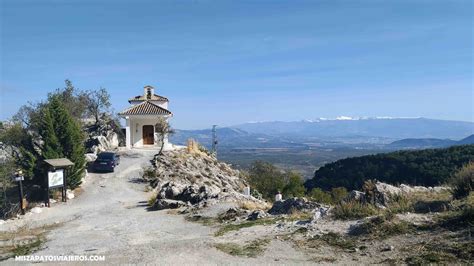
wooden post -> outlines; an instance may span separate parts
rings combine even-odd
[[[19,194],[20,200],[19,200],[21,212],[23,216],[25,213],[25,207],[27,206],[24,206],[24,195],[23,191],[22,180],[20,179],[18,184],[19,188]]]
[[[47,176],[46,181],[46,205],[49,209],[50,205],[49,190],[49,180]]]
[[[62,195],[62,202],[66,202],[67,201],[66,190],[66,176],[67,170],[65,167],[63,170],[63,178]]]

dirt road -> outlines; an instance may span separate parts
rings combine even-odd
[[[246,258],[230,256],[214,248],[215,240],[212,228],[185,221],[183,216],[170,214],[165,211],[147,211],[146,202],[149,196],[144,190],[145,184],[136,182],[140,175],[143,167],[149,165],[149,161],[153,155],[152,151],[123,155],[121,163],[114,173],[102,174],[90,173],[83,186],[84,192],[78,197],[65,203],[57,203],[51,208],[42,208],[43,212],[39,214],[30,214],[20,220],[8,221],[4,226],[3,230],[12,230],[16,227],[25,225],[29,227],[58,223],[63,224],[47,234],[47,241],[44,248],[38,251],[32,255],[104,255],[107,264],[124,263],[195,264],[238,264],[282,262],[302,262],[301,254],[293,254],[286,245],[272,243],[266,253],[257,258]]]

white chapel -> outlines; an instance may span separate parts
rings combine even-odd
[[[168,120],[173,115],[168,109],[169,100],[165,97],[155,94],[153,86],[145,86],[142,94],[129,99],[130,107],[119,113],[120,116],[125,119],[126,123],[125,131],[126,135],[126,145],[127,149],[145,147],[161,146],[158,136],[155,132],[155,125],[160,117],[163,117]],[[171,147],[167,137],[165,139],[165,150]]]

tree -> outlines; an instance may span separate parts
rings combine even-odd
[[[10,159],[12,158],[7,158],[3,160],[0,160],[0,184],[1,188],[0,203],[0,207],[3,207],[7,202],[8,190],[14,186],[12,179],[13,172],[15,171],[15,166],[13,160]]]
[[[106,90],[102,88],[96,91],[78,91],[69,80],[65,80],[65,87],[48,94],[47,101],[34,104],[30,103],[21,107],[16,115],[14,115],[12,123],[0,125],[0,141],[3,146],[7,146],[17,166],[24,171],[26,180],[35,184],[42,184],[45,173],[41,164],[44,159],[63,157],[69,158],[74,164],[69,170],[68,177],[68,187],[73,188],[79,185],[85,170],[84,145],[85,137],[81,128],[81,119],[93,114],[97,124],[102,115],[110,106],[109,96]],[[106,128],[110,127],[121,134],[119,123],[112,118],[108,116]],[[98,127],[91,128],[97,132]]]
[[[169,124],[168,120],[162,117],[161,116],[155,126],[155,132],[158,133],[159,139],[161,143],[161,145],[160,150],[158,154],[162,154],[164,146],[164,141],[166,137],[175,133],[174,129],[172,129],[170,124]]]
[[[69,113],[58,97],[53,97],[50,101],[48,105],[49,112],[51,113],[54,126],[54,133],[60,145],[57,151],[58,155],[60,154],[71,160],[74,164],[68,171],[67,183],[68,187],[72,189],[80,185],[83,176],[85,171],[85,163],[86,165],[84,154],[85,152],[83,144],[84,140],[84,136],[80,126],[74,118]]]
[[[335,187],[344,187],[350,190],[356,189],[360,190],[366,180],[373,179],[392,184],[403,184],[429,186],[441,185],[447,181],[457,169],[474,160],[474,145],[462,145],[439,149],[432,149],[409,151],[400,151],[388,153],[342,159],[325,165],[320,168],[316,171],[313,179],[307,181],[305,185],[309,189],[319,187],[325,190],[329,190]]]
[[[326,192],[319,188],[313,188],[309,193],[309,197],[313,200],[320,203],[330,204],[334,203],[333,202],[331,195],[327,192]]]
[[[39,147],[35,146],[35,143],[26,128],[24,128],[20,122],[12,122],[14,123],[4,124],[0,127],[0,141],[2,146],[1,149],[8,152],[17,167],[21,168],[25,173],[25,178],[30,179],[34,176],[34,172],[37,161],[37,159],[40,155],[38,153]]]
[[[249,176],[248,180],[251,186],[252,187],[257,190],[261,193],[263,197],[269,200],[273,200],[275,195],[278,191],[282,191],[286,184],[285,179],[283,172],[276,167],[270,163],[262,161],[255,161],[251,166],[249,170]]]
[[[69,113],[74,119],[79,120],[87,116],[88,114],[88,105],[90,101],[89,92],[85,91],[80,91],[76,89],[70,80],[66,79],[65,82],[65,87],[61,89],[58,89],[54,92],[48,94],[48,101],[55,97],[58,97],[65,107]]]
[[[474,189],[474,162],[470,162],[464,166],[458,171],[454,175],[448,182],[451,187],[452,192],[454,199],[461,199],[467,197]]]
[[[100,120],[100,115],[104,113],[109,109],[111,105],[110,100],[110,96],[106,89],[104,88],[100,88],[99,90],[95,90],[87,92],[87,108],[90,115],[94,117],[95,121],[95,124],[98,125]]]
[[[294,197],[300,197],[304,196],[305,192],[305,189],[302,176],[298,173],[293,171],[291,171],[286,173],[285,174],[287,181],[287,182],[282,191],[283,195],[287,198]]]
[[[56,125],[51,114],[51,109],[48,105],[46,108],[42,108],[43,120],[42,120],[39,128],[39,132],[38,132],[41,137],[43,143],[42,147],[42,151],[41,156],[42,154],[43,159],[51,159],[63,157],[62,148],[55,131],[56,127],[61,127],[64,125]]]

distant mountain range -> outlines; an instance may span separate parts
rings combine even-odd
[[[321,119],[290,122],[283,122],[279,121],[247,123],[234,126],[234,127],[245,131],[251,133],[292,136],[307,136],[327,138],[328,137],[381,137],[394,139],[415,138],[439,138],[460,139],[472,134],[474,134],[474,123],[470,122],[440,120],[421,118],[375,118],[355,119],[348,117],[339,117],[338,119],[332,120]]]
[[[263,160],[273,163],[279,167],[298,171],[308,178],[313,178],[314,170],[324,165],[340,159],[365,155],[383,153],[396,150],[434,148],[474,143],[474,123],[467,122],[449,121],[418,118],[414,119],[402,118],[355,119],[347,117],[340,117],[334,120],[324,119],[318,119],[310,121],[282,122],[263,122],[247,123],[230,127],[218,127],[217,131],[219,159],[223,160],[241,168],[247,168],[256,160]],[[209,149],[212,145],[212,130],[207,128],[202,130],[176,130],[176,134],[170,137],[172,143],[183,145],[191,137]]]
[[[372,118],[356,119],[348,117],[341,117],[333,120],[322,119],[288,122],[276,121],[247,123],[230,127],[218,128],[217,133],[220,147],[231,148],[247,148],[251,147],[260,148],[299,148],[313,146],[319,146],[343,144],[349,144],[354,145],[363,143],[365,144],[386,146],[391,149],[399,147],[403,149],[409,147],[444,147],[461,144],[461,142],[470,143],[470,137],[459,141],[455,141],[474,134],[474,123],[468,122],[440,120],[421,118]],[[184,144],[188,138],[193,138],[206,146],[210,146],[212,135],[211,128],[202,130],[179,130],[170,140],[178,144]]]
[[[392,149],[416,149],[435,148],[439,148],[448,147],[456,145],[461,145],[474,144],[474,135],[470,135],[470,136],[458,141],[447,139],[425,138],[420,139],[416,139],[412,138],[395,141],[386,146],[387,148]]]

